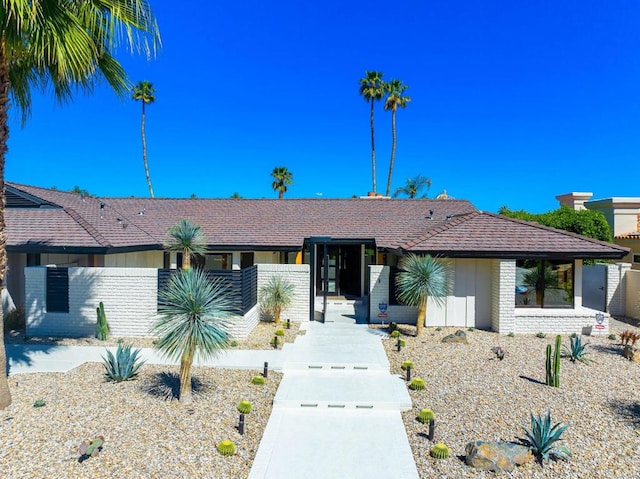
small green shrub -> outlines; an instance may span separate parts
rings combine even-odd
[[[107,349],[107,357],[102,357],[104,362],[105,372],[105,376],[107,380],[118,382],[135,379],[141,366],[145,363],[139,359],[140,349],[132,350],[132,345],[124,345],[119,341],[115,356],[111,351]]]
[[[285,335],[285,332],[283,328],[277,328],[275,331],[275,335],[281,337]]]
[[[475,331],[475,328],[473,327],[469,327],[468,326],[467,331],[471,332]]]
[[[582,343],[581,337],[576,335],[570,337],[570,349],[563,345],[562,350],[562,357],[567,357],[573,362],[579,361],[586,364],[591,361],[585,355],[589,353],[585,350],[588,343]]]
[[[230,343],[231,348],[232,347],[236,347],[238,346],[238,342],[236,340],[232,340]]]
[[[248,414],[252,411],[252,406],[251,402],[242,400],[244,401],[240,401],[237,407],[238,411],[243,414]]]
[[[425,424],[429,423],[433,418],[434,420],[434,412],[429,409],[422,409],[419,413],[417,419],[421,423]]]
[[[498,347],[493,347],[491,351],[495,354],[496,358],[500,360],[503,360],[506,354],[506,352],[502,347],[496,346]]]
[[[442,331],[442,327],[437,327],[436,326],[435,331],[440,332],[438,331]]]
[[[405,347],[406,345],[406,341],[403,339],[401,339],[399,340],[400,344],[401,347]]]
[[[515,333],[513,332],[511,332],[506,336],[510,337],[514,337],[515,335]]]
[[[450,453],[450,449],[444,444],[442,443],[438,443],[432,447],[430,453],[433,458],[438,459],[444,459],[448,458]]]
[[[544,338],[546,337],[546,333],[542,332],[538,332],[537,334],[536,332],[536,337],[539,338]]]
[[[33,407],[38,408],[42,407],[46,405],[46,403],[43,399],[39,399],[34,402]]]
[[[408,360],[407,360],[402,363],[401,368],[402,370],[406,370],[409,367],[411,367],[411,369],[414,369],[414,364],[412,361]]]
[[[414,378],[411,382],[409,388],[416,391],[423,390],[426,388],[426,384],[424,380],[418,377]]]
[[[619,338],[618,337],[617,335],[612,333],[613,334],[609,334],[608,337],[609,340],[615,341]]]
[[[225,456],[230,456],[235,454],[236,448],[235,444],[232,441],[228,440],[224,440],[219,443],[218,443],[216,447],[218,452],[222,455]]]
[[[78,450],[81,456],[81,461],[90,457],[95,457],[101,450],[104,443],[104,436],[98,436],[91,440],[84,440],[80,445]]]
[[[260,375],[255,375],[257,376],[253,376],[251,380],[251,383],[255,385],[261,385],[265,384],[266,381],[264,377]]]
[[[397,330],[395,330],[391,332],[390,335],[392,338],[396,338],[400,337],[400,332]]]
[[[524,441],[532,450],[533,454],[545,462],[548,462],[550,458],[566,459],[572,455],[566,447],[554,444],[561,439],[561,435],[568,426],[557,423],[551,427],[550,411],[547,413],[544,419],[539,415],[536,417],[531,413],[531,429],[523,428],[525,433]]]

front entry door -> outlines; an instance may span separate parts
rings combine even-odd
[[[357,297],[361,296],[361,245],[327,245],[327,290],[326,294],[329,296],[336,296],[340,295],[353,297]],[[324,294],[325,281],[324,254],[324,247],[319,244],[317,253],[316,272],[316,294],[320,296]]]

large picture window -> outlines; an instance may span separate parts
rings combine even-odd
[[[517,260],[516,265],[516,280],[515,303],[516,307],[562,308],[572,308],[574,304],[574,261],[558,260]]]

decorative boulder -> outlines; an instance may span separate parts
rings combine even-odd
[[[517,466],[527,463],[532,457],[532,452],[530,448],[515,443],[507,442],[495,442],[475,441],[467,444],[465,449],[466,455],[466,464],[477,469],[496,472],[511,471]]]
[[[635,363],[640,363],[640,349],[635,349],[632,347],[628,345],[627,344],[624,348],[623,352],[623,356],[631,361]]]
[[[461,330],[457,330],[455,333],[444,337],[441,341],[444,343],[462,343],[467,344],[469,343],[465,332]]]

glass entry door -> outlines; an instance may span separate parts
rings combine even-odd
[[[324,247],[319,245],[317,255],[318,255],[317,268],[317,294],[320,295],[324,294],[325,283],[327,288],[326,295],[338,295],[339,293],[339,247],[337,246],[327,246],[327,256],[326,283],[325,278]]]

